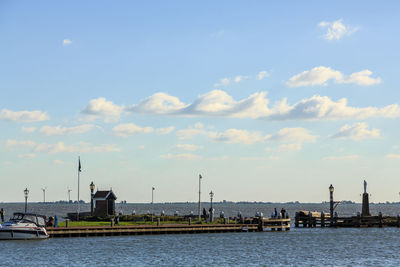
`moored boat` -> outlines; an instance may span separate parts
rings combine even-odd
[[[0,225],[0,240],[17,240],[40,239],[45,239],[49,237],[47,233],[45,228],[46,224],[46,216],[30,213],[26,213],[18,212],[13,214],[13,217],[9,221],[4,223],[5,224]]]

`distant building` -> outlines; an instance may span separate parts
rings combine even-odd
[[[117,198],[115,194],[114,194],[112,190],[108,190],[110,191],[98,191],[94,194],[93,198],[94,204],[94,215],[99,216],[103,217],[115,215],[115,201]]]

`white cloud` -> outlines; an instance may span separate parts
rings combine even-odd
[[[190,139],[197,135],[202,135],[207,134],[207,132],[204,128],[204,126],[203,124],[198,122],[193,126],[188,126],[190,127],[186,129],[178,130],[176,133],[177,137],[182,140],[185,139]]]
[[[264,137],[258,132],[249,132],[245,130],[233,129],[229,129],[221,133],[210,133],[209,135],[214,141],[227,143],[238,144],[236,143],[245,144],[252,144],[262,142],[264,141]]]
[[[118,136],[125,137],[135,134],[140,133],[150,133],[154,131],[155,130],[151,127],[141,127],[132,123],[128,123],[126,124],[122,124],[115,126],[112,130],[113,134]]]
[[[230,157],[228,156],[221,156],[219,157],[215,157],[209,158],[209,160],[216,161],[222,161],[230,159]]]
[[[142,150],[146,148],[145,147],[144,145],[140,145],[138,148]]]
[[[161,155],[160,158],[169,159],[186,160],[194,160],[201,159],[202,157],[198,155],[187,153],[183,153],[185,154],[173,154]]]
[[[44,121],[49,119],[49,116],[44,112],[36,110],[37,111],[13,111],[6,109],[2,109],[0,112],[0,120],[12,121],[17,122],[35,122]]]
[[[63,43],[64,46],[67,46],[72,44],[72,40],[68,39],[64,39],[62,43]]]
[[[317,138],[317,137],[310,134],[307,129],[298,127],[300,128],[284,128],[280,130],[276,134],[270,135],[266,137],[266,141],[272,141],[286,143],[292,143],[299,144],[305,142],[315,142]]]
[[[368,86],[381,83],[381,79],[380,77],[376,78],[369,77],[373,74],[370,70],[364,70],[359,72],[353,73],[351,74],[342,81],[340,82],[343,83],[353,83],[358,85],[367,86]]]
[[[214,90],[210,92],[200,96],[191,104],[179,112],[180,114],[193,115],[198,115],[230,117],[242,117],[255,118],[267,115],[269,111],[267,105],[269,101],[265,98],[266,94],[265,92],[255,93],[251,95],[247,98],[239,101],[236,101],[224,91],[218,90]]]
[[[269,74],[267,71],[260,71],[257,76],[258,81],[259,80],[262,80],[270,75]]]
[[[40,133],[41,133],[48,136],[55,135],[75,134],[80,134],[85,133],[89,131],[95,127],[94,125],[90,124],[83,124],[85,125],[81,125],[72,127],[52,126],[42,126],[40,129]]]
[[[165,93],[156,93],[146,99],[142,101],[138,104],[128,108],[127,110],[132,112],[143,113],[165,114],[174,113],[179,110],[183,109],[185,106],[177,97],[171,96]]]
[[[32,158],[36,157],[36,154],[30,153],[26,153],[28,154],[20,154],[19,153],[18,158]]]
[[[18,146],[27,147],[33,147],[37,144],[36,143],[30,140],[23,140],[19,141],[15,140],[7,140],[5,144],[8,147],[14,147]]]
[[[86,120],[91,121],[101,118],[104,118],[105,123],[106,122],[114,122],[119,120],[120,116],[124,109],[124,108],[125,107],[116,105],[112,102],[108,101],[104,98],[101,97],[96,99],[92,99],[89,103],[89,105],[84,108],[81,112],[84,116]]]
[[[342,72],[334,70],[329,67],[320,66],[314,68],[311,70],[303,71],[302,73],[295,75],[288,80],[287,85],[290,87],[311,86],[318,85],[326,85],[326,81],[333,79],[340,82],[343,78]]]
[[[66,145],[62,142],[59,142],[55,144],[42,143],[37,145],[34,150],[35,152],[56,153],[94,153],[113,152],[117,152],[121,151],[121,149],[112,144],[108,144],[94,145],[89,143],[81,142],[78,143],[73,145]]]
[[[248,77],[248,76],[239,75],[235,77],[234,80],[235,83],[239,83],[244,80],[249,78]]]
[[[380,133],[379,129],[370,129],[372,130],[367,129],[368,127],[367,123],[362,122],[360,123],[356,123],[352,125],[347,125],[347,124],[340,128],[338,132],[331,136],[331,138],[336,139],[347,139],[358,140],[370,138],[378,138],[380,137]]]
[[[390,154],[386,155],[386,158],[391,159],[400,159],[400,154]]]
[[[359,155],[347,155],[343,156],[328,156],[321,159],[328,161],[332,161],[345,160],[343,161],[350,160],[355,160],[359,159]]]
[[[32,133],[36,131],[36,127],[21,127],[21,131],[27,133]]]
[[[305,99],[291,106],[286,103],[284,99],[266,118],[277,120],[311,120],[342,119],[361,119],[377,117],[392,118],[400,117],[400,107],[396,104],[386,106],[382,108],[372,107],[368,107],[360,108],[348,106],[346,97],[338,100],[339,101],[332,101],[329,97],[315,95],[310,98]]]
[[[297,151],[301,150],[302,146],[302,144],[298,143],[296,144],[284,144],[280,145],[278,150],[281,151]]]
[[[195,151],[199,150],[203,148],[202,146],[198,146],[193,144],[177,144],[176,147],[181,150],[190,151]]]
[[[250,132],[246,130],[233,129],[229,129],[225,131],[220,133],[216,133],[212,132],[208,133],[209,137],[215,141],[220,142],[236,144],[250,144],[268,142],[293,143],[295,144],[290,145],[286,145],[286,148],[290,148],[292,149],[299,146],[299,144],[301,149],[301,143],[308,142],[313,142],[316,140],[316,136],[309,134],[308,130],[303,128],[284,128],[280,130],[275,134],[263,136],[260,132]]]
[[[326,86],[328,81],[332,80],[340,84],[355,84],[363,86],[368,86],[377,84],[381,83],[381,77],[376,78],[370,77],[373,73],[369,70],[364,70],[350,74],[349,76],[345,76],[342,72],[335,70],[329,67],[320,66],[314,68],[295,75],[289,79],[289,80],[286,84],[290,87],[313,86],[319,85]]]
[[[219,82],[214,84],[214,87],[218,87],[222,86],[225,87],[229,85],[231,81],[231,79],[226,77],[227,78],[222,78]]]
[[[340,20],[329,22],[323,21],[319,23],[320,28],[324,28],[328,29],[324,36],[325,39],[330,41],[335,40],[339,40],[343,37],[347,35],[348,36],[356,32],[359,28],[351,26],[350,25],[346,25],[342,23],[342,19],[338,19]]]
[[[62,165],[66,163],[65,162],[61,160],[57,159],[55,159],[54,162],[56,164]]]
[[[169,126],[171,127],[161,128],[157,128],[156,131],[157,133],[162,134],[168,134],[172,132],[173,130],[174,132],[175,127],[173,126]]]

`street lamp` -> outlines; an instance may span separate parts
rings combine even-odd
[[[329,185],[330,201],[330,216],[331,226],[333,222],[333,219],[334,205],[333,196],[334,188],[331,183],[330,187]]]
[[[94,186],[93,180],[90,185],[89,185],[91,193],[91,216],[93,216],[94,210],[94,201],[93,203],[95,185]]]
[[[153,223],[153,218],[154,210],[153,205],[154,197],[154,193],[155,187],[152,187],[152,199],[151,204],[152,212],[151,217],[152,215],[152,221]]]
[[[212,203],[214,195],[215,194],[211,191],[211,192],[209,193],[210,197],[211,202],[210,200],[211,205],[210,210],[210,222],[213,222],[213,210]]]
[[[198,219],[200,223],[201,221],[201,182],[202,176],[203,175],[199,174],[199,193],[198,208]]]
[[[27,212],[27,202],[29,191],[27,188],[24,190],[25,202],[25,212]]]

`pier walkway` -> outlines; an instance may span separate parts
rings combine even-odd
[[[260,224],[179,224],[151,225],[114,226],[98,226],[76,227],[48,227],[46,229],[50,237],[78,237],[101,236],[112,236],[135,235],[169,234],[186,234],[209,233],[243,232],[252,232],[269,230],[274,231],[290,230],[290,219],[263,219],[263,224],[262,229]]]

